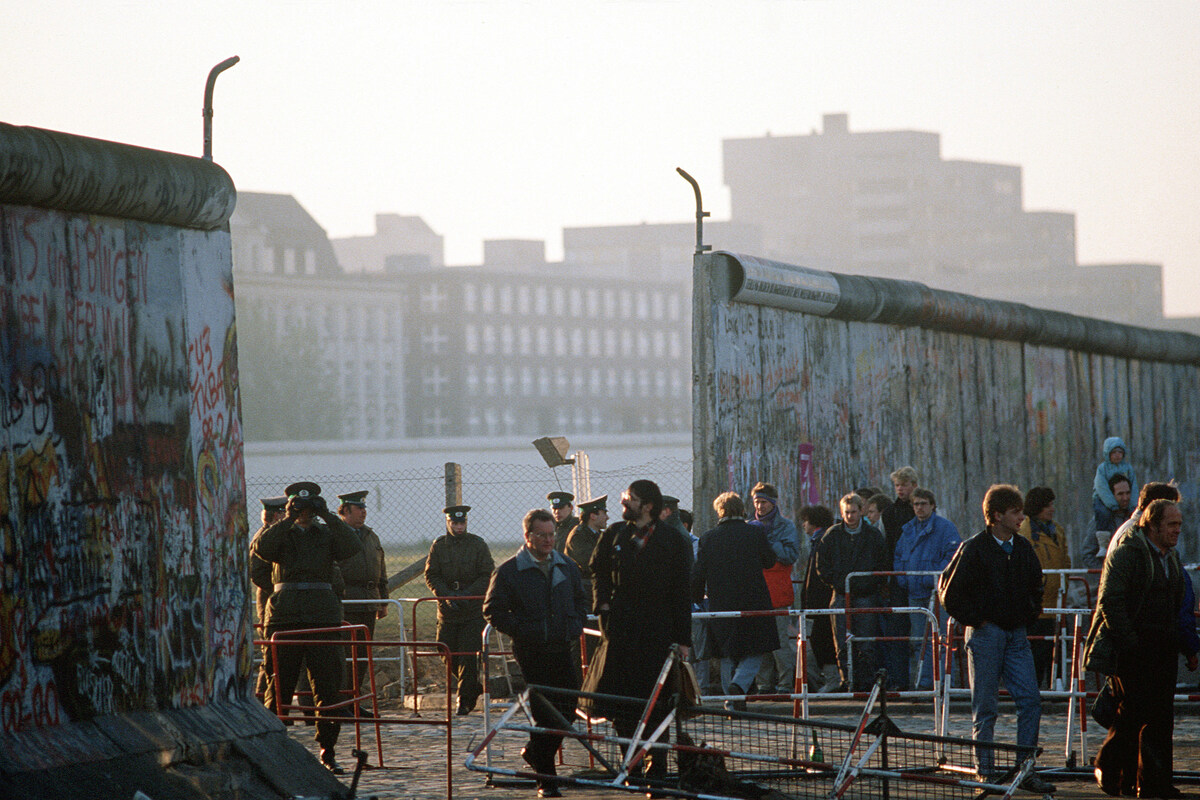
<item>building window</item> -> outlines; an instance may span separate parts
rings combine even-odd
[[[645,331],[639,331],[637,335],[637,352],[639,357],[644,358],[649,356],[649,338]]]
[[[600,293],[595,289],[588,289],[586,296],[587,316],[595,318],[600,310]]]
[[[600,329],[593,328],[588,331],[588,355],[595,357],[600,355],[602,336]]]
[[[621,352],[623,357],[631,357],[633,354],[633,336],[632,331],[628,329],[621,330]]]
[[[576,288],[572,288],[569,292],[568,300],[569,304],[569,311],[572,316],[578,317],[583,315],[582,302],[582,293],[580,289]]]
[[[485,283],[481,289],[481,304],[482,312],[486,314],[490,314],[494,312],[494,287],[489,283]]]
[[[665,336],[661,330],[655,330],[653,334],[653,353],[656,358],[663,358],[665,350]]]
[[[615,318],[617,315],[617,307],[615,290],[607,289],[604,292],[604,316],[608,318]]]
[[[595,397],[599,397],[602,389],[601,376],[601,372],[599,368],[593,368],[590,373],[589,394]]]
[[[605,351],[604,355],[607,357],[616,357],[618,350],[617,330],[609,328],[605,332]]]
[[[561,327],[555,330],[555,354],[558,356],[567,356],[567,333]]]
[[[544,315],[548,313],[548,294],[547,289],[543,286],[538,286],[535,290],[534,296],[535,302],[534,312],[539,315]]]
[[[512,314],[513,298],[512,286],[505,285],[499,288],[499,298],[500,312],[503,314]]]
[[[580,366],[573,369],[572,382],[572,386],[574,395],[579,396],[583,396],[584,382],[583,370]]]
[[[541,325],[537,330],[537,354],[544,356],[549,354],[550,344],[548,329]]]
[[[640,395],[643,397],[648,397],[650,393],[650,382],[648,370],[643,369],[638,371],[638,384]]]
[[[646,291],[642,290],[637,292],[635,296],[636,312],[637,319],[646,319],[649,314],[649,303]]]
[[[512,367],[507,366],[503,369],[502,380],[503,393],[506,397],[510,397],[514,395],[516,380],[515,372]]]
[[[678,331],[672,331],[669,333],[668,346],[668,353],[670,358],[679,358],[681,354],[680,336]]]
[[[577,328],[570,333],[571,341],[571,355],[574,357],[583,357],[583,331]]]
[[[465,283],[463,289],[464,294],[463,307],[464,312],[470,314],[476,313],[477,309],[477,291],[474,283]]]
[[[661,319],[664,315],[664,302],[662,293],[655,291],[652,296],[652,311],[654,318]]]
[[[479,387],[479,377],[478,368],[474,363],[467,366],[465,379],[467,395],[474,395],[478,393]]]
[[[316,273],[316,255],[314,250],[310,248],[305,250],[305,274],[312,275]]]
[[[482,342],[484,354],[494,354],[495,350],[495,331],[492,325],[483,325],[483,331]]]
[[[419,301],[423,311],[433,313],[439,313],[443,311],[443,307],[447,298],[445,294],[436,282],[432,282],[422,288],[419,297]]]
[[[502,352],[506,355],[511,355],[513,352],[513,343],[514,339],[512,326],[507,324],[502,326],[501,331],[501,338]]]
[[[551,377],[548,369],[542,369],[538,371],[538,381],[539,395],[543,397],[550,397],[550,391]]]
[[[519,354],[525,356],[530,355],[532,347],[532,336],[529,326],[521,326],[519,330]]]
[[[485,392],[488,397],[495,397],[497,386],[497,377],[495,365],[489,365],[486,367],[484,380],[485,386]]]
[[[666,386],[667,382],[665,373],[661,370],[657,370],[655,373],[655,397],[666,397]]]
[[[289,246],[284,249],[284,273],[291,275],[296,273],[296,263],[295,250]]]
[[[681,299],[678,294],[672,293],[667,297],[667,315],[669,320],[676,321],[680,318],[680,311]]]
[[[478,333],[475,325],[469,324],[464,327],[464,351],[469,354],[474,354],[478,352]]]
[[[559,395],[565,395],[568,388],[568,379],[566,369],[562,367],[555,368],[555,383]]]
[[[622,290],[620,293],[620,312],[622,317],[629,318],[633,312],[633,302],[631,293],[627,290]]]
[[[607,372],[607,392],[610,397],[616,397],[619,393],[620,381],[615,368],[610,368]]]
[[[425,395],[431,397],[438,397],[442,396],[448,378],[442,375],[439,365],[435,363],[429,367],[422,377],[423,390]]]
[[[517,292],[517,305],[519,314],[526,315],[530,313],[530,292],[528,286],[519,286]]]
[[[521,384],[521,394],[526,397],[531,396],[534,390],[534,383],[532,369],[527,366],[521,368],[520,378]]]
[[[448,336],[441,333],[438,325],[433,324],[421,334],[421,339],[422,351],[429,354],[439,354],[443,352],[443,345],[447,344],[448,340]],[[474,326],[468,326],[468,330],[474,331]]]
[[[553,291],[553,313],[560,316],[566,314],[565,293],[561,287],[556,287]]]

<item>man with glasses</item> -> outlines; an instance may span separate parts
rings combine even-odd
[[[961,542],[961,536],[952,522],[936,514],[936,499],[929,489],[919,488],[911,493],[911,503],[915,516],[903,525],[901,535],[896,544],[894,559],[894,571],[901,572],[942,571],[950,561]],[[910,615],[910,660],[920,661],[920,669],[910,671],[918,675],[916,688],[920,690],[932,690],[932,666],[933,662],[932,635],[925,642],[923,661],[921,643],[926,633],[927,619],[924,615]],[[937,575],[903,575],[897,577],[897,583],[907,598],[907,605],[915,607],[929,607],[937,581]],[[945,618],[941,622],[944,630]]]
[[[587,689],[592,692],[648,700],[672,645],[677,645],[682,658],[688,658],[691,641],[691,611],[689,581],[692,559],[691,542],[679,529],[660,520],[664,497],[654,481],[637,480],[621,495],[622,521],[609,526],[602,534],[589,562],[593,576],[593,611],[599,617],[603,640],[587,678]],[[593,714],[610,718],[620,737],[630,737],[635,731],[643,709],[640,705],[598,701],[593,707]],[[647,779],[661,781],[667,770],[666,752],[652,751],[646,771]],[[667,714],[666,702],[661,697],[650,715],[647,733],[653,731]],[[636,780],[639,769],[635,769],[630,780]]]

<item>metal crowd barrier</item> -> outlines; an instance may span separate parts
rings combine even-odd
[[[446,798],[453,800],[452,770],[453,756],[449,649],[439,642],[356,639],[357,633],[367,631],[364,625],[345,625],[337,627],[317,628],[277,632],[268,640],[255,640],[254,645],[266,645],[271,649],[274,668],[273,680],[278,684],[278,647],[299,646],[363,647],[367,652],[368,672],[371,678],[372,693],[360,694],[356,671],[349,698],[323,707],[294,702],[287,704],[279,702],[280,697],[277,692],[275,712],[282,722],[307,721],[316,722],[319,716],[330,717],[328,713],[361,704],[368,699],[374,701],[374,674],[372,650],[378,647],[427,648],[420,656],[441,656],[445,665],[446,690],[442,719],[384,716],[373,702],[374,717],[365,718],[357,714],[346,715],[342,714],[334,715],[336,722],[354,722],[356,749],[362,750],[361,725],[364,721],[374,727],[379,768],[384,768],[380,726],[385,725],[424,725],[444,728],[446,745]],[[338,638],[316,640],[291,638],[287,636],[319,633],[333,634]],[[350,631],[352,638],[349,642],[341,637]],[[293,710],[301,713],[290,714]]]

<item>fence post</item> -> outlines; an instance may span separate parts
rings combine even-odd
[[[447,507],[462,504],[462,465],[452,462],[446,462],[444,466],[445,482],[445,498]]]
[[[573,488],[577,504],[592,498],[590,483],[590,465],[588,457],[585,452],[577,450],[572,465]]]

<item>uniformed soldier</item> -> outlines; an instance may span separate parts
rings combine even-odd
[[[368,493],[364,490],[340,495],[339,517],[357,534],[362,547],[361,552],[339,563],[344,585],[343,600],[387,599],[388,595],[386,566],[384,550],[377,535],[365,522],[367,514],[365,499]],[[376,620],[387,615],[387,604],[376,606],[357,603],[343,604],[343,619],[350,624],[367,626],[367,639],[373,639]],[[366,672],[368,661],[365,648],[353,648],[356,658],[355,668],[360,696],[370,687]],[[364,708],[359,708],[359,716],[373,716]]]
[[[465,716],[473,710],[482,691],[478,675],[478,656],[484,624],[482,601],[495,563],[484,539],[467,532],[467,516],[471,506],[456,505],[444,508],[447,533],[434,540],[425,565],[425,582],[438,598],[437,641],[446,645],[450,649],[452,679],[457,685],[458,702],[456,714]],[[477,599],[456,599],[473,597]]]
[[[341,639],[341,633],[324,633],[287,635],[288,631],[312,628],[338,628],[342,621],[341,603],[333,587],[338,561],[349,559],[362,550],[357,534],[328,509],[318,484],[306,481],[292,484],[284,491],[288,498],[284,518],[257,534],[251,545],[251,554],[273,564],[276,580],[266,606],[266,638],[278,633],[283,637],[316,640]],[[330,717],[343,716],[338,712],[322,712],[322,708],[340,701],[344,648],[325,645],[282,645],[277,649],[279,683],[268,687],[266,705],[278,713],[280,707],[291,703],[295,684],[302,665],[306,666],[317,709],[316,737],[322,763],[333,772],[341,774],[334,751],[341,725]]]
[[[273,568],[271,563],[251,554],[250,559],[250,577],[256,593],[256,619],[257,627],[256,638],[264,638],[265,624],[265,609],[267,600],[273,591],[274,579],[272,573]],[[261,498],[263,508],[261,514],[262,523],[255,536],[285,516],[286,496]],[[271,678],[271,672],[268,668],[268,648],[263,647],[263,658],[256,683],[256,695],[264,697]]]
[[[607,508],[607,494],[579,504],[580,523],[569,533],[564,553],[580,567],[586,595],[591,598],[592,588],[592,574],[589,566],[589,562],[596,543],[607,524],[608,517]]]
[[[575,498],[572,493],[561,491],[554,491],[547,494],[546,499],[550,502],[551,512],[555,522],[555,536],[554,549],[559,552],[565,554],[567,536],[581,522],[573,513],[574,509],[573,502]]]
[[[607,494],[579,504],[580,522],[571,532],[567,538],[565,554],[579,566],[586,597],[592,598],[592,572],[590,566],[590,558],[601,533],[607,525],[608,518],[607,507]],[[571,650],[573,663],[582,678],[580,644],[577,638],[572,644]],[[599,641],[590,635],[586,640],[586,655],[588,664]]]

